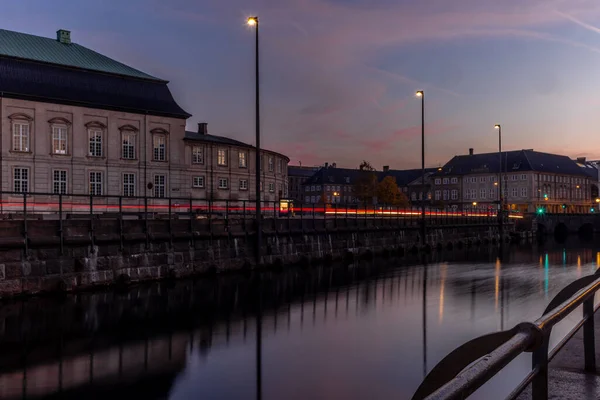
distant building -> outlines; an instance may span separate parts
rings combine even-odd
[[[385,165],[383,171],[379,173],[379,179],[380,181],[387,176],[391,176],[395,178],[397,184],[400,189],[406,196],[411,203],[416,206],[420,205],[424,198],[425,200],[425,205],[429,206],[432,200],[431,185],[431,175],[438,170],[435,168],[426,168],[425,171],[424,184],[423,182],[421,169],[395,170],[391,170]]]
[[[567,205],[567,211],[578,212],[588,212],[591,204],[591,179],[577,163],[565,156],[526,150],[502,152],[502,166],[504,201],[510,209],[526,212],[533,212],[540,207],[552,212],[563,212],[563,205]],[[456,156],[430,177],[433,179],[433,199],[440,199],[450,207],[464,209],[494,209],[498,208],[499,192],[500,155],[496,153],[475,154],[471,148],[469,154]]]
[[[320,167],[298,166],[288,166],[288,197],[293,200],[297,202],[304,202],[304,193],[302,185],[320,169]]]
[[[575,161],[579,167],[580,166],[583,169],[584,173],[590,177],[591,183],[590,187],[591,199],[595,202],[600,196],[599,192],[600,180],[600,161],[594,160],[586,161],[586,157],[578,157]]]

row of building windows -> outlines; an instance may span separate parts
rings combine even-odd
[[[192,164],[204,164],[204,150],[203,146],[192,146]],[[228,166],[228,150],[220,148],[221,149],[217,149],[217,165],[222,166]],[[239,168],[248,168],[248,153],[244,151],[238,151],[238,164]],[[269,172],[274,172],[275,166],[274,156],[268,156],[267,160]],[[283,159],[277,159],[277,173],[283,173]],[[264,160],[264,156],[261,154],[261,170]]]
[[[26,193],[30,192],[30,170],[26,167],[17,167],[13,169],[13,192]],[[89,195],[104,195],[104,173],[100,171],[89,171]],[[52,193],[57,194],[67,194],[67,170],[54,170],[52,176]],[[136,173],[122,173],[122,192],[123,196],[136,196]],[[154,176],[154,186],[153,184],[154,197],[166,197],[166,176],[158,174]],[[191,185],[195,188],[205,188],[205,176],[193,176]],[[229,189],[229,178],[218,178],[218,189]],[[248,190],[248,180],[239,179],[239,190]],[[268,192],[275,192],[275,183],[268,183]],[[283,194],[285,189],[283,184],[279,184],[279,191]],[[263,187],[261,181],[261,192]]]
[[[327,197],[326,195],[327,203],[333,203],[338,204],[345,203],[343,204],[350,203],[354,203],[356,202],[356,198],[352,196],[334,196],[328,195]],[[321,196],[316,195],[318,196],[305,196],[305,203],[311,203],[316,204],[321,202]]]
[[[12,124],[13,132],[13,139],[12,152],[31,152],[30,141],[30,123],[16,122]],[[66,125],[52,125],[51,134],[51,153],[58,155],[69,155],[68,140],[68,130]],[[88,131],[88,157],[104,157],[104,137],[103,130],[96,128],[90,128]],[[121,159],[132,160],[137,159],[137,153],[136,144],[137,134],[133,131],[121,130]],[[152,134],[153,152],[153,161],[167,161],[167,140],[165,134]]]
[[[580,184],[584,183],[584,179],[564,176],[546,175],[541,173],[540,180],[546,182],[555,182]],[[480,176],[478,177],[464,177],[464,183],[476,183],[497,182],[497,176]],[[529,178],[527,174],[505,174],[503,177],[503,181],[519,181],[517,180],[525,181]],[[450,183],[454,184],[458,183],[458,179],[454,177],[455,178],[435,178],[435,184],[437,185]],[[535,176],[537,181],[538,179],[537,174]]]
[[[352,187],[350,186],[331,185],[327,185],[323,187],[325,187],[325,191],[330,192],[330,191],[339,192],[345,191],[350,192],[352,192]],[[323,186],[319,185],[312,185],[310,186],[305,186],[305,192],[316,191],[321,191]]]
[[[435,182],[435,185],[445,184],[449,184],[450,183],[454,184],[458,183],[458,178],[454,177],[452,178],[436,178],[434,182]]]

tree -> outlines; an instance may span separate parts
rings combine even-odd
[[[355,196],[365,205],[373,204],[374,197],[376,196],[378,181],[375,170],[368,161],[364,160],[359,166],[359,175],[355,181],[354,190]]]
[[[408,198],[400,190],[396,182],[396,179],[392,176],[387,176],[378,184],[377,189],[377,199],[380,204],[390,205],[402,207],[406,207],[409,205]]]

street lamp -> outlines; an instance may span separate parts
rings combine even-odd
[[[260,143],[260,129],[259,74],[259,21],[257,16],[247,18],[247,25],[255,28],[255,137],[256,144],[255,167],[255,181],[256,201],[255,205],[256,217],[256,265],[259,266],[261,262],[262,221],[261,220],[261,166]]]
[[[498,150],[499,156],[499,187],[498,200],[499,204],[498,217],[498,222],[500,238],[501,238],[500,243],[502,243],[503,231],[503,176],[502,153],[502,142],[501,125],[497,124],[493,127],[498,130],[498,140],[499,146]]]
[[[475,208],[477,206],[477,202],[473,202],[472,204]]]
[[[424,134],[424,126],[425,122],[424,111],[424,91],[420,90],[416,92],[416,96],[421,98],[421,149],[421,163],[422,175],[421,179],[422,185],[422,193],[425,189],[425,157]],[[423,193],[421,205],[421,240],[423,247],[425,244],[425,235],[426,231],[425,226],[425,194]]]

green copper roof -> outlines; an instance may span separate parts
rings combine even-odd
[[[0,29],[0,56],[6,56],[59,65],[134,77],[163,81],[159,79],[123,64],[75,43],[64,44],[53,38],[48,38],[17,32]]]

